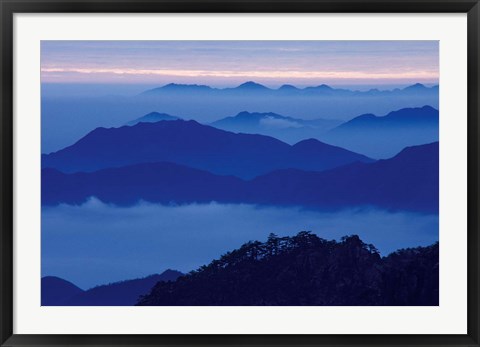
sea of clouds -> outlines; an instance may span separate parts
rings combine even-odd
[[[191,271],[250,240],[264,241],[272,232],[280,236],[293,235],[303,230],[309,230],[326,239],[338,239],[342,236],[356,234],[365,242],[374,244],[384,256],[400,248],[428,245],[438,241],[439,215],[426,215],[370,209],[354,209],[337,212],[326,212],[310,211],[294,208],[261,207],[243,204],[195,204],[180,206],[168,206],[146,203],[127,208],[105,204],[93,198],[81,206],[62,205],[42,208],[42,276],[51,275],[62,277],[85,289],[101,284],[159,273],[169,268],[185,272]]]

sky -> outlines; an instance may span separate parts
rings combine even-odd
[[[165,84],[170,83],[205,84],[215,87],[231,87],[251,80],[274,88],[287,83],[299,86],[310,86],[325,83],[331,85],[407,85],[415,83],[437,84],[439,76],[439,41],[41,41],[41,71],[42,83],[98,84]]]

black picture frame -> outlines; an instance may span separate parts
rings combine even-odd
[[[479,108],[479,61],[480,5],[478,0],[369,0],[365,1],[347,0],[195,0],[75,0],[71,1],[61,0],[0,0],[1,21],[0,64],[1,91],[0,95],[1,115],[0,187],[1,191],[0,210],[1,221],[0,244],[0,346],[64,346],[68,345],[83,346],[200,346],[304,346],[309,345],[360,346],[479,346],[479,305],[480,301],[479,230],[479,151],[480,147]],[[468,28],[468,270],[468,333],[464,335],[23,335],[13,334],[13,183],[15,178],[13,172],[13,19],[15,13],[96,13],[173,13],[177,12],[202,13],[310,13],[314,12],[335,13],[435,13],[447,12],[468,13]]]

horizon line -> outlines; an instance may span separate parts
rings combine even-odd
[[[364,91],[378,90],[382,86],[386,87],[388,86],[393,88],[389,89],[381,89],[385,91],[401,90],[415,86],[419,86],[431,89],[439,86],[438,81],[432,82],[419,82],[397,83],[386,84],[366,83],[360,83],[356,84],[352,83],[341,84],[333,83],[326,83],[307,85],[301,85],[288,83],[276,84],[276,86],[271,86],[251,80],[247,80],[244,82],[237,83],[227,86],[213,86],[209,84],[171,82],[167,83],[115,83],[94,83],[85,81],[83,82],[53,82],[51,81],[41,82],[41,85],[71,85],[110,86],[114,85],[123,86],[151,86],[152,88],[144,91],[144,92],[169,87],[189,87],[208,88],[212,90],[221,90],[236,89],[248,85],[260,87],[273,91],[277,91],[284,87],[292,87],[297,90],[300,91],[311,88],[318,88],[322,87],[326,88],[330,88],[334,90],[344,90],[357,91],[351,88],[356,86],[373,87],[369,89],[365,89]]]

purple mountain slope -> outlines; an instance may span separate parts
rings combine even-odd
[[[132,306],[136,304],[140,296],[148,294],[153,287],[159,282],[164,281],[164,282],[173,281],[184,274],[180,272],[172,270],[166,270],[161,274],[157,274],[142,278],[118,282],[95,287],[81,293],[66,300],[65,305],[70,306]]]
[[[379,117],[372,114],[366,114],[356,117],[351,120],[340,125],[320,137],[325,142],[363,153],[374,158],[388,158],[407,146],[424,144],[438,141],[439,137],[439,111],[429,106],[415,108],[406,108],[391,112],[384,116]],[[413,85],[412,90],[423,87],[414,87]]]
[[[172,270],[167,270],[162,273],[148,276],[147,277],[101,285],[95,287],[85,291],[77,287],[73,284],[58,277],[47,276],[42,278],[42,306],[133,306],[138,300],[139,296],[147,294],[154,285],[161,281],[174,281],[183,274],[180,272]]]
[[[247,134],[237,134],[221,130],[192,121],[175,120],[177,121],[162,121],[154,123],[140,123],[136,125],[110,129],[98,128],[88,134],[73,145],[57,152],[42,156],[42,168],[54,168],[66,173],[79,172],[89,172],[111,167],[118,167],[142,163],[161,162],[171,162],[211,172],[218,175],[233,175],[245,179],[249,179],[275,170],[293,168],[314,171],[320,171],[355,162],[373,162],[370,158],[344,149],[326,144],[316,140],[307,140],[292,146],[268,136]]]
[[[251,189],[257,192],[259,198],[258,202],[264,204],[309,206],[330,209],[369,205],[395,210],[406,210],[438,213],[439,172],[438,165],[438,142],[430,144],[405,148],[393,158],[368,164],[362,163],[355,163],[323,172],[308,172],[291,169],[276,171],[253,180]]]
[[[370,163],[354,163],[323,172],[311,172],[292,169],[275,171],[248,181],[231,176],[222,176],[172,163],[153,163],[107,169],[89,173],[65,174],[52,169],[42,169],[42,205],[54,205],[59,203],[78,204],[85,202],[92,195],[105,202],[121,205],[132,205],[141,200],[165,204],[205,203],[215,201],[222,203],[243,203],[280,206],[301,206],[314,209],[329,210],[362,206],[372,206],[394,210],[405,210],[432,213],[438,213],[438,142],[426,145],[407,148],[391,159]]]
[[[66,280],[53,276],[46,276],[41,279],[41,306],[55,306],[60,305],[70,298],[76,295],[80,294],[84,292],[83,290],[72,283]]]
[[[220,176],[204,171],[176,164],[163,162],[139,164],[117,168],[105,169],[90,173],[81,173],[65,174],[53,169],[42,169],[42,204],[50,205],[62,202],[70,204],[79,204],[85,202],[88,197],[94,196],[105,202],[110,202],[119,205],[131,205],[143,200],[165,204],[174,203],[187,203],[191,202],[206,203],[212,201],[240,201],[246,198],[244,190],[246,183],[241,179],[231,176]]]

